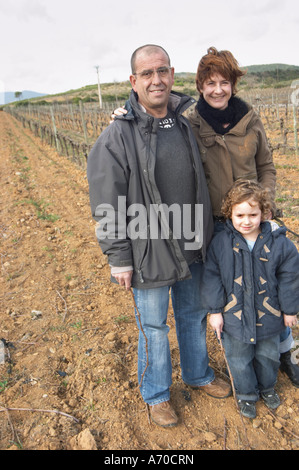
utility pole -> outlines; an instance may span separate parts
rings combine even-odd
[[[99,101],[100,107],[102,110],[102,101],[101,88],[100,83],[99,70],[99,66],[95,66],[96,70],[97,70],[98,84],[98,89]]]

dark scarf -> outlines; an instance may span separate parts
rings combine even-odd
[[[216,133],[223,135],[227,133],[231,129],[247,114],[249,109],[247,105],[244,101],[239,98],[232,96],[229,101],[226,109],[222,110],[216,109],[212,107],[201,97],[196,105],[198,112],[202,118],[206,120],[209,125],[213,128]],[[225,129],[223,126],[224,124],[230,124]]]

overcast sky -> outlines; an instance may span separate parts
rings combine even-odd
[[[133,51],[142,44],[151,43],[162,45],[169,53],[176,72],[195,72],[200,58],[210,46],[231,50],[241,66],[258,64],[281,63],[299,65],[299,0],[293,0],[153,0],[149,1],[135,0],[0,0],[0,91],[18,91],[29,90],[50,94],[66,91],[97,83],[97,78],[95,66],[99,65],[101,83],[127,80],[130,73],[130,58]]]

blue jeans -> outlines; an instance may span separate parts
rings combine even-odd
[[[180,353],[182,379],[188,385],[207,385],[214,380],[214,371],[208,366],[209,361],[206,344],[206,335],[207,311],[199,309],[199,286],[202,263],[193,263],[190,267],[192,279],[180,281],[171,286],[151,289],[134,289],[135,300],[141,319],[141,323],[147,340],[148,364],[146,369],[147,359],[145,338],[140,328],[139,321],[136,314],[137,323],[139,330],[138,359],[138,382],[142,381],[140,389],[144,401],[150,405],[154,405],[170,399],[170,387],[172,383],[172,370],[170,349],[168,335],[167,317],[171,290],[173,308],[176,325],[176,330]]]
[[[223,333],[223,343],[228,363],[230,368],[234,383],[237,399],[251,401],[258,401],[260,391],[265,393],[273,390],[276,383],[278,371],[280,364],[280,355],[279,350],[280,334],[260,341],[253,345],[244,343],[239,341],[227,333]]]
[[[287,327],[282,331],[282,332],[280,336],[280,352],[281,354],[287,352],[294,346],[294,342],[291,328]]]

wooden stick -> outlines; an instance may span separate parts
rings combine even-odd
[[[140,326],[140,328],[145,340],[146,356],[147,361],[146,364],[145,368],[142,374],[141,379],[139,384],[139,388],[141,388],[141,387],[145,373],[149,364],[148,359],[148,341],[142,326],[140,314],[138,308],[136,304],[135,297],[133,292],[131,288],[130,290],[133,300],[134,306],[136,311]]]
[[[267,410],[274,419],[279,422],[286,432],[287,432],[297,439],[299,439],[299,436],[298,436],[288,429],[281,419],[277,416],[267,407]]]
[[[4,410],[7,416],[8,421],[12,432],[12,440],[14,443],[17,439],[18,444],[21,446],[21,443],[17,433],[16,432],[13,425],[10,415],[8,411],[8,409],[6,409]],[[1,409],[0,411],[2,411]]]
[[[0,410],[0,412],[17,411],[26,411],[35,412],[50,413],[54,413],[59,414],[68,418],[72,419],[76,422],[79,423],[79,420],[76,418],[66,413],[56,410],[37,409],[29,408],[15,408],[5,407],[1,407]]]
[[[226,443],[227,431],[226,433],[227,427],[227,421],[224,415],[224,446],[223,450],[226,450]]]
[[[49,326],[48,328],[36,338],[36,342],[34,343],[28,343],[26,347],[22,348],[21,351],[23,352],[29,348],[33,345],[36,344],[43,335],[47,333],[46,332],[51,328]]]
[[[63,302],[64,304],[65,310],[62,321],[64,322],[68,311],[67,304],[65,300],[62,296],[58,290],[56,290],[56,292],[59,297]]]
[[[228,370],[234,397],[235,403],[240,416],[244,431],[247,443],[247,446],[250,447],[250,444],[248,439],[246,427],[244,422],[243,417],[240,411],[237,400],[234,384],[233,378],[231,372],[226,356],[224,348],[222,342],[221,337],[219,340],[220,347],[222,351],[226,365]]]

